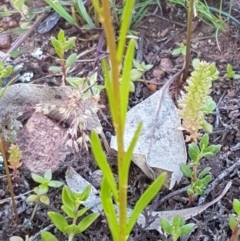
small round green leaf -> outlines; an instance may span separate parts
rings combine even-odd
[[[197,162],[199,161],[199,157],[200,151],[198,146],[196,145],[198,144],[192,143],[188,145],[188,153],[190,157],[193,162]]]
[[[186,164],[185,163],[181,163],[180,165],[180,169],[184,175],[185,176],[189,178],[191,178],[192,174],[191,168]]]
[[[44,195],[43,195],[41,196],[40,197],[40,202],[46,205],[49,205],[50,204],[50,200],[48,196]]]
[[[236,216],[235,216],[231,214],[230,214],[228,219],[230,228],[232,231],[237,227],[235,226],[239,224],[238,223]]]
[[[143,73],[144,72],[142,72],[137,69],[132,69],[130,73],[130,80],[134,82],[135,81],[137,81],[142,77]]]
[[[62,71],[61,67],[57,66],[50,66],[49,69],[50,72],[57,73],[61,73]]]
[[[209,142],[209,135],[208,134],[204,134],[204,135],[201,139],[199,145],[201,151],[205,151],[203,150],[208,146]]]
[[[42,195],[47,193],[49,189],[47,185],[48,184],[41,184],[40,186],[39,184],[38,191],[38,195]]]
[[[28,196],[26,200],[26,202],[36,202],[38,199],[38,195],[33,194],[33,195]]]
[[[67,58],[66,63],[66,68],[68,68],[72,66],[75,62],[77,58],[77,54],[75,53],[72,54]]]
[[[58,188],[64,185],[64,183],[60,181],[52,180],[48,183],[49,188],[50,187]]]
[[[54,235],[49,232],[45,231],[41,231],[41,237],[42,241],[59,241]]]

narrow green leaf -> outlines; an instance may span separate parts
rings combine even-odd
[[[48,215],[50,219],[57,228],[57,229],[63,233],[65,233],[65,227],[69,226],[68,225],[68,223],[64,217],[58,213],[52,212],[48,212]]]
[[[91,185],[90,185],[86,186],[86,187],[82,193],[82,197],[81,200],[85,202],[88,198],[91,192],[91,189],[92,191]]]
[[[105,177],[104,177],[101,184],[101,200],[104,212],[105,213],[109,228],[113,237],[113,240],[117,240],[119,229],[118,222],[113,204],[111,194],[111,189]]]
[[[195,225],[196,224],[191,223],[189,224],[187,224],[181,227],[179,231],[180,232],[180,236],[184,236],[191,233],[192,232]]]
[[[175,230],[179,228],[180,226],[181,221],[180,216],[175,216],[173,219],[172,225]]]
[[[126,41],[126,36],[131,22],[132,14],[132,10],[134,6],[135,2],[135,0],[130,0],[132,1],[126,1],[124,2],[124,6],[123,13],[121,19],[121,25],[119,33],[120,33],[118,46],[117,53],[117,58],[120,64],[122,61],[123,55],[125,47]]]
[[[101,214],[97,213],[94,213],[90,214],[86,217],[82,219],[78,225],[77,225],[80,230],[80,233],[84,232],[99,216]]]
[[[65,51],[66,51],[73,48],[75,45],[76,37],[72,37],[70,38],[69,39],[69,40],[65,42],[63,46],[64,50]]]
[[[44,177],[44,179],[49,182],[52,178],[52,173],[51,169],[49,169],[45,172]]]
[[[130,40],[127,50],[126,57],[125,57],[123,70],[121,86],[120,85],[121,99],[121,111],[122,117],[121,115],[122,123],[125,123],[125,120],[127,111],[129,96],[129,88],[130,78],[130,74],[132,67],[132,63],[134,55],[135,42],[134,40]]]
[[[42,241],[59,241],[54,235],[49,232],[45,231],[41,231],[41,237]]]
[[[49,188],[50,187],[58,188],[64,185],[64,183],[60,181],[52,180],[48,183]]]
[[[85,214],[89,209],[88,207],[84,207],[86,208],[82,208],[82,209],[78,211],[77,216],[78,217],[79,217]]]
[[[117,189],[113,174],[110,167],[102,148],[101,143],[97,134],[98,133],[92,132],[91,135],[91,144],[93,153],[96,161],[98,165],[103,172],[103,174],[106,179],[106,180],[111,188],[111,190],[113,193],[115,200],[118,200],[118,196]]]
[[[68,192],[71,192],[70,188],[69,188],[66,186],[65,185],[62,191],[62,199],[63,205],[67,207],[69,210],[73,211],[75,210],[75,206],[74,197],[72,194],[72,200],[69,196]]]
[[[86,78],[72,77],[67,77],[66,79],[67,81],[72,87],[77,88],[82,84],[83,84],[83,83],[85,79]]]
[[[123,174],[123,180],[125,180],[125,178],[128,178],[130,165],[131,164],[132,156],[133,152],[140,135],[142,128],[142,122],[140,122],[134,134],[134,135],[133,139],[132,139],[127,151],[124,156],[123,165],[122,176]]]
[[[104,73],[105,85],[106,88],[109,101],[110,110],[112,115],[113,122],[115,122],[117,117],[117,112],[119,111],[121,111],[114,107],[119,106],[119,103],[116,103],[116,100],[113,91],[112,81],[111,81],[109,72],[106,61],[105,59],[102,59],[102,68]]]
[[[165,233],[170,234],[172,234],[172,228],[170,224],[169,223],[166,218],[163,217],[162,219],[161,217],[160,224]]]
[[[166,177],[166,173],[162,173],[162,174],[158,176],[154,182],[150,185],[137,202],[134,208],[129,221],[127,228],[127,234],[129,235],[137,220],[139,216],[145,208],[149,203],[152,200],[162,187],[165,181]]]
[[[66,68],[68,68],[72,66],[75,62],[77,58],[77,54],[75,53],[72,54],[67,58],[66,63]]]
[[[44,183],[45,181],[45,179],[41,176],[37,174],[33,173],[31,173],[31,176],[34,181],[38,183]]]
[[[67,12],[59,3],[53,0],[43,0],[46,1],[58,14],[71,24],[75,24],[76,23],[75,21]]]
[[[62,205],[61,208],[68,217],[73,219],[74,218],[76,217],[75,212],[75,210],[70,209],[68,206],[64,205]]]
[[[198,176],[199,179],[201,179],[205,176],[210,173],[211,168],[210,167],[206,167],[205,169],[204,167],[204,170],[200,172],[200,174]]]
[[[63,58],[64,52],[64,50],[61,42],[52,36],[50,39],[53,46],[55,50],[57,55],[59,58]]]
[[[95,28],[95,26],[93,22],[92,21],[92,20],[87,11],[82,0],[76,0],[77,5],[78,3],[79,12],[81,16],[89,26],[91,28],[89,29]]]
[[[201,151],[205,151],[203,150],[208,146],[209,142],[209,135],[208,134],[204,134],[204,135],[201,139],[199,145]]]
[[[214,156],[220,151],[221,147],[221,145],[212,145],[208,146],[205,150],[203,154],[205,155],[203,156],[206,156],[205,153],[211,152],[213,155]]]
[[[201,180],[203,184],[205,187],[211,182],[212,178],[212,176],[210,175],[205,176],[202,180],[201,178]]]

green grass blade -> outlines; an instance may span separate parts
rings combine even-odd
[[[117,52],[117,58],[120,63],[122,62],[123,55],[125,47],[126,39],[127,31],[128,33],[129,26],[131,22],[132,11],[135,1],[136,0],[127,0],[129,1],[125,1],[123,13],[121,19],[122,23],[121,23],[119,40]]]
[[[132,61],[134,57],[135,44],[135,40],[131,39],[128,46],[126,56],[124,62],[123,72],[122,77],[122,82],[120,87],[121,95],[121,112],[122,116],[121,117],[124,124],[126,116],[127,111],[129,95],[130,83],[130,74],[132,67]]]
[[[138,139],[139,139],[140,134],[142,129],[142,125],[143,125],[141,121],[138,125],[138,126],[134,134],[134,135],[133,139],[132,139],[127,151],[124,156],[124,161],[123,170],[123,174],[122,174],[125,178],[128,177],[129,169],[132,158],[132,155]]]
[[[151,1],[147,1],[143,3],[139,9],[137,9],[136,13],[133,17],[132,19],[130,28],[131,30],[134,29],[135,26],[142,20],[145,15],[147,11],[146,7],[147,9],[147,6],[153,1],[149,0]],[[135,7],[136,9],[136,6]]]
[[[94,28],[95,26],[91,19],[91,18],[88,13],[84,5],[82,0],[77,0],[75,1],[78,7],[78,10],[80,15],[85,21],[89,26],[90,28]]]
[[[54,1],[55,0],[43,0],[48,3],[51,7],[52,8],[62,17],[68,22],[71,24],[76,24],[76,22],[72,17],[59,3]]]
[[[116,184],[114,179],[113,174],[109,165],[107,161],[106,157],[102,148],[101,143],[98,136],[95,132],[92,132],[91,135],[91,144],[93,153],[96,161],[99,167],[103,172],[103,174],[106,179],[108,183],[111,188],[111,190],[113,193],[115,200],[118,200],[118,196]]]
[[[108,182],[105,177],[104,177],[101,184],[101,198],[103,209],[107,219],[109,227],[111,231],[112,236],[114,241],[116,240],[116,241],[118,240],[117,237],[119,231],[118,230],[118,223],[112,200],[111,195],[111,191]]]
[[[117,117],[117,112],[119,111],[121,111],[114,107],[119,106],[119,105],[116,101],[113,91],[113,86],[112,82],[110,78],[110,71],[108,69],[107,64],[105,59],[103,59],[102,62],[102,67],[104,74],[105,85],[107,92],[109,103],[110,108],[113,120],[115,121]]]
[[[128,223],[128,227],[127,234],[129,235],[137,220],[139,216],[152,199],[154,198],[163,185],[165,181],[166,177],[166,173],[162,173],[162,174],[158,176],[156,180],[150,185],[137,202],[131,215],[130,219]]]

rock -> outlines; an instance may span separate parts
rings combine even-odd
[[[0,49],[9,49],[11,46],[10,36],[5,34],[4,35],[0,35]]]

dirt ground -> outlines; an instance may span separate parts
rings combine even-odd
[[[229,21],[227,31],[218,33],[218,44],[215,37],[216,30],[211,26],[199,21],[195,21],[195,28],[192,33],[192,42],[191,55],[192,59],[196,57],[209,62],[216,62],[220,75],[219,81],[214,82],[211,95],[217,104],[217,110],[207,118],[214,127],[214,131],[210,136],[211,144],[221,144],[222,148],[217,156],[202,160],[201,168],[210,166],[214,181],[233,165],[240,161],[240,80],[230,80],[223,77],[225,73],[227,64],[231,64],[236,72],[240,74],[240,27]],[[149,14],[155,10],[151,6],[149,13],[139,25],[137,31],[141,38],[137,52],[137,56],[147,64],[154,64],[153,68],[145,74],[145,78],[150,81],[157,82],[159,88],[175,73],[182,68],[183,60],[181,56],[174,57],[171,53],[181,42],[186,42],[186,13],[184,9],[171,8],[163,9],[163,16],[159,11],[155,14]],[[59,19],[55,27],[46,33],[40,34],[34,31],[21,47],[25,52],[18,57],[14,58],[14,63],[23,63],[24,67],[19,74],[32,73],[31,83],[53,86],[59,86],[61,80],[59,76],[49,73],[48,68],[55,63],[53,48],[49,40],[51,36],[56,36],[60,29],[64,29],[67,36],[77,36],[75,51],[79,54],[88,51],[75,68],[71,76],[87,77],[88,73],[95,70],[100,73],[99,55],[104,55],[104,49],[97,49],[99,32],[81,32],[66,23],[63,19]],[[224,241],[229,240],[231,233],[228,223],[228,215],[233,213],[232,202],[234,198],[239,199],[240,193],[239,185],[240,181],[239,164],[235,169],[219,180],[206,198],[204,202],[208,202],[214,199],[222,192],[228,181],[232,180],[232,186],[225,196],[218,202],[201,213],[188,221],[196,224],[196,228],[190,236],[180,239],[186,241],[196,240],[208,241],[219,240]],[[52,189],[49,195],[51,202],[50,206],[40,205],[33,220],[29,221],[34,206],[25,203],[26,195],[16,200],[21,224],[16,224],[12,210],[11,202],[0,202],[0,240],[8,240],[12,236],[30,237],[47,227],[60,240],[66,240],[65,236],[52,227],[46,212],[60,210],[61,204],[61,191],[57,189]],[[161,191],[148,207],[148,211],[173,210],[188,208],[187,196],[186,192],[178,193],[179,190],[189,184],[189,180],[184,179],[171,191],[165,190]],[[90,150],[68,155],[64,163],[53,175],[53,179],[64,181],[66,168],[69,164],[87,180],[91,182],[91,174],[98,169]],[[129,206],[133,207],[136,201],[151,182],[136,165],[131,164],[129,187]],[[102,215],[85,233],[76,236],[74,240],[84,240],[107,241],[112,239],[105,219]],[[150,231],[138,225],[134,229],[129,240],[136,241],[145,241],[172,240],[156,231]],[[18,180],[14,185],[14,192],[16,196],[30,191],[36,184],[31,179],[30,174],[23,165],[20,169]],[[133,106],[150,96],[157,85],[147,86],[143,84],[137,84],[135,93],[131,94],[129,108]],[[104,92],[101,97],[101,102],[107,107],[103,110],[105,118],[100,117],[102,126],[107,139],[114,134]],[[18,25],[19,15],[0,18],[0,28],[7,32]],[[6,53],[19,35],[13,34],[0,34],[0,49]],[[3,166],[0,166],[0,199],[3,200],[9,197],[7,182]],[[233,16],[240,22],[240,7],[237,1],[232,10]],[[40,61],[30,55],[37,48],[41,48],[43,57]],[[108,156],[112,168],[117,173],[117,164],[114,156]],[[172,85],[171,92],[174,98],[179,91],[179,86]],[[176,193],[163,202],[159,202],[170,193]],[[162,72],[162,63],[167,63],[166,71]],[[200,205],[196,199],[195,206]],[[148,216],[149,223],[153,220]]]

